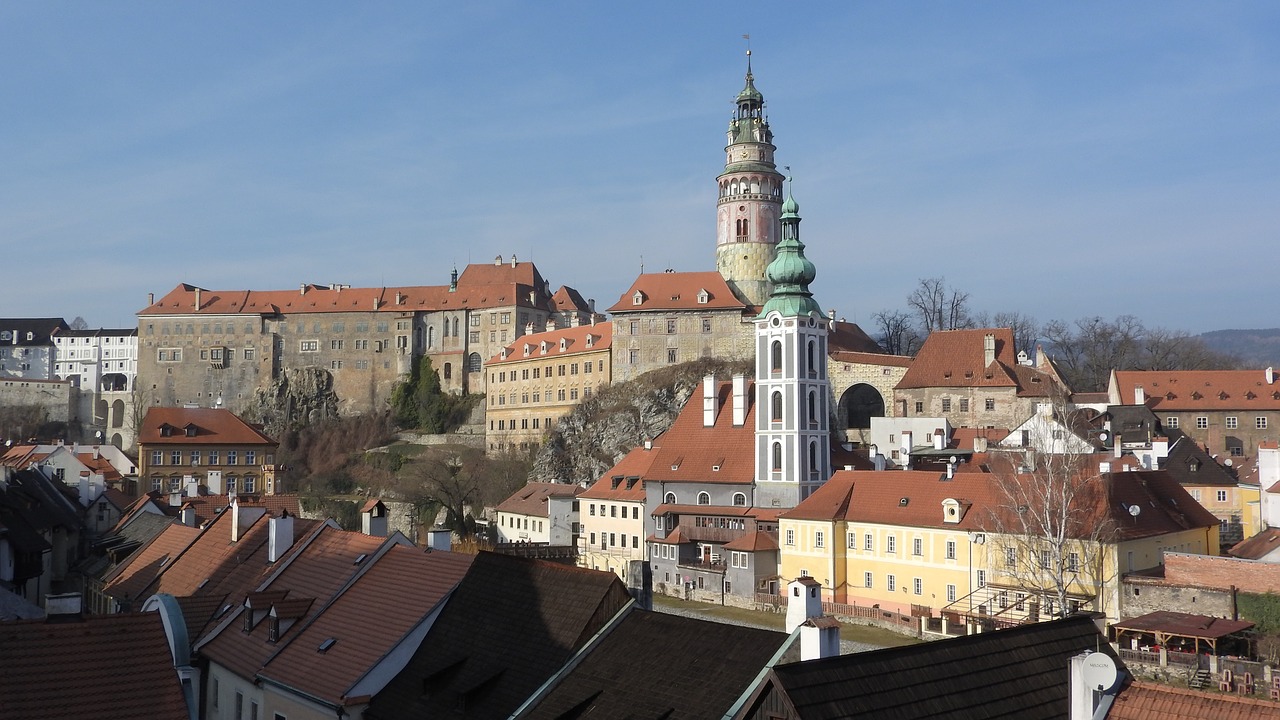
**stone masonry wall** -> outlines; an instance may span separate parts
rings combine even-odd
[[[1174,553],[1165,553],[1165,585],[1191,585],[1226,590],[1234,586],[1241,592],[1264,593],[1280,589],[1280,564],[1234,558]]]

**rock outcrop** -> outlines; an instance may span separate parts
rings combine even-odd
[[[529,480],[544,481],[592,482],[597,479],[628,452],[648,439],[655,438],[669,427],[703,378],[710,373],[725,381],[735,373],[752,374],[751,362],[729,362],[706,359],[649,372],[634,380],[607,387],[583,402],[571,413],[560,420],[537,454]]]
[[[318,423],[338,416],[338,396],[334,393],[332,375],[326,370],[318,368],[290,368],[282,371],[279,377],[266,388],[256,390],[245,411],[246,418],[264,425],[268,434],[278,438],[284,431]]]

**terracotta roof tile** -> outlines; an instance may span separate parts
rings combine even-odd
[[[645,481],[750,484],[754,481],[755,469],[754,461],[755,425],[754,381],[747,380],[745,397],[747,408],[742,426],[733,426],[732,383],[720,383],[716,389],[716,415],[713,427],[704,427],[702,387],[697,388],[670,427],[662,436],[662,443],[653,450],[657,453],[645,477]]]
[[[831,360],[840,363],[865,364],[898,367],[910,367],[913,357],[841,350],[829,350],[829,356]]]
[[[572,497],[579,495],[584,490],[580,486],[562,483],[534,482],[529,482],[497,506],[496,511],[539,517],[548,517],[549,513],[547,501],[549,497],[559,497],[563,496]]]
[[[87,617],[86,621],[67,623],[23,622],[0,624],[0,715],[6,718],[76,718],[80,720],[105,720],[119,718],[188,719],[187,707],[158,612]]]
[[[103,592],[118,600],[128,599],[135,602],[133,607],[141,609],[140,595],[156,578],[167,564],[193,543],[200,534],[199,530],[178,524],[171,524],[136,551],[122,563],[105,576]]]
[[[139,444],[153,445],[163,444],[276,445],[275,441],[228,410],[211,408],[152,407],[147,411],[138,440]],[[188,436],[185,430],[194,426],[195,436]],[[162,428],[168,427],[171,434],[167,436],[162,434]]]
[[[1017,363],[1013,332],[1007,328],[991,328],[942,331],[935,331],[927,337],[898,387],[903,388],[986,386],[1011,386],[1016,384],[1008,369]],[[987,334],[995,335],[995,366],[987,366],[984,355],[984,339]]]
[[[875,355],[883,353],[883,350],[877,342],[864,332],[860,326],[842,320],[831,322],[831,331],[828,338],[828,352],[832,354],[842,352],[863,355]]]
[[[582,499],[602,499],[622,501],[643,502],[646,498],[643,479],[656,456],[656,442],[653,448],[646,450],[643,446],[633,449],[607,471],[586,490],[578,496]],[[628,478],[640,478],[636,481],[628,484]]]
[[[1160,411],[1256,410],[1269,411],[1280,410],[1280,382],[1268,383],[1264,370],[1201,370],[1197,371],[1115,371],[1115,382],[1121,404],[1135,404],[1135,387],[1142,386],[1147,406]]]
[[[748,310],[747,306],[737,299],[719,272],[684,272],[642,273],[614,305],[608,309],[610,313],[679,310],[722,310],[729,309]],[[699,303],[699,294],[703,290],[708,294],[707,303]],[[637,304],[634,300],[637,291],[641,296],[641,302]]]
[[[750,552],[775,551],[779,549],[778,540],[774,534],[761,531],[757,531],[724,544],[724,550],[734,550]]]
[[[1210,718],[1217,720],[1273,720],[1280,716],[1280,704],[1262,699],[1239,697],[1228,694],[1202,692],[1154,683],[1137,681],[1124,688],[1118,695],[1107,715],[1108,720],[1203,720]]]
[[[584,325],[525,335],[518,338],[486,363],[486,367],[543,358],[564,357],[587,352],[598,352],[606,350],[611,347],[613,325],[610,321],[593,325]]]
[[[557,312],[575,311],[585,313],[590,311],[590,305],[583,298],[577,290],[568,286],[562,286],[551,296],[551,301],[552,305]]]

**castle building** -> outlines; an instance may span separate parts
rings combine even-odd
[[[141,415],[134,413],[133,392],[137,371],[137,328],[87,330],[58,330],[52,337],[55,347],[55,374],[58,379],[69,381],[78,391],[74,416],[80,420],[87,436],[97,435],[101,442],[108,442],[120,448],[130,448],[133,444]]]

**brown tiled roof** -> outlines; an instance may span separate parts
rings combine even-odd
[[[585,352],[596,352],[606,350],[611,346],[613,324],[608,322],[582,326],[565,328],[521,336],[487,362],[485,367],[535,359],[571,356]],[[565,347],[561,349],[562,340]],[[503,353],[507,355],[504,360]]]
[[[983,473],[958,473],[948,481],[943,471],[837,471],[829,481],[794,508],[781,514],[782,518],[804,520],[841,520],[913,527],[954,528],[965,530],[992,530],[994,516],[1009,504],[999,484],[1023,477]],[[1074,518],[1078,533],[1088,532],[1104,521],[1111,523],[1120,539],[1155,536],[1198,527],[1217,526],[1218,520],[1201,506],[1167,473],[1160,471],[1133,471],[1106,473],[1091,499],[1093,514]],[[942,501],[950,497],[970,507],[958,523],[944,523]],[[1127,510],[1136,504],[1142,510],[1135,518]]]
[[[300,514],[300,498],[293,494],[282,495],[241,494],[236,496],[241,507],[263,507],[273,516],[278,516],[285,511],[296,517]],[[183,504],[192,506],[196,514],[196,525],[201,526],[230,506],[230,495],[202,494],[193,496],[184,496],[182,500]],[[156,501],[163,506],[166,513],[177,516],[179,508],[172,508],[163,496]]]
[[[1167,611],[1157,611],[1134,618],[1126,619],[1113,623],[1113,627],[1119,629],[1168,633],[1184,637],[1207,639],[1219,639],[1255,627],[1253,622],[1226,619],[1209,616]]]
[[[622,501],[643,502],[646,498],[643,479],[657,455],[655,442],[653,448],[647,450],[642,446],[632,450],[607,471],[586,490],[579,495],[579,499],[604,499]],[[627,478],[640,478],[628,488]]]
[[[1280,548],[1280,529],[1272,528],[1266,528],[1253,536],[1232,547],[1228,552],[1232,556],[1245,559],[1258,560]]]
[[[102,475],[103,479],[108,482],[121,480],[122,476],[119,472],[106,458],[101,455],[95,459],[92,452],[75,453],[76,459],[93,473]]]
[[[364,716],[373,719],[420,717],[451,717],[463,701],[469,718],[507,717],[631,600],[626,590],[615,574],[484,552],[479,554],[409,663],[371,702]],[[637,665],[629,661],[613,668],[629,675]]]
[[[775,551],[779,549],[778,540],[772,533],[757,531],[724,544],[724,550],[734,550],[751,552],[770,551]]]
[[[868,335],[856,324],[841,320],[832,322],[831,329],[828,339],[828,353],[842,352],[857,353],[866,355],[881,354],[883,350],[877,342]]]
[[[590,312],[590,306],[583,298],[577,290],[568,286],[562,286],[551,296],[551,304],[557,312],[573,311],[584,312]]]
[[[141,609],[140,596],[168,564],[196,540],[200,533],[197,529],[178,524],[171,524],[136,551],[123,562],[105,576],[103,592],[118,600],[131,599],[136,609]]]
[[[940,331],[935,331],[927,337],[898,387],[904,388],[989,386],[1011,386],[1016,384],[1008,369],[1017,363],[1013,332],[1007,328],[992,328]],[[987,334],[995,335],[995,362],[990,367],[985,364],[984,339]]]
[[[734,517],[756,517],[758,513],[775,511],[771,509],[740,506],[665,504],[658,505],[650,515],[659,516],[668,514]]]
[[[549,517],[548,498],[565,496],[570,497],[576,496],[584,490],[578,485],[559,483],[536,482],[529,482],[497,506],[496,511],[530,516]]]
[[[747,310],[747,306],[735,297],[720,273],[713,272],[682,272],[642,273],[614,305],[608,309],[610,313],[677,310],[715,310],[734,309]],[[708,291],[708,301],[704,304],[698,302],[698,295],[701,290]],[[641,292],[643,300],[638,304],[634,303],[635,292]]]
[[[181,608],[189,642],[193,645],[204,633],[226,601],[226,595],[206,595],[204,596],[188,596],[174,598]]]
[[[1202,692],[1149,682],[1135,681],[1119,693],[1106,716],[1108,720],[1208,720],[1273,720],[1280,716],[1280,704],[1262,699],[1240,697],[1228,694]],[[1256,681],[1260,686],[1262,681],[1259,677]]]
[[[664,718],[668,720],[699,720],[726,716],[738,698],[749,690],[790,636],[782,633],[652,612],[632,611],[526,715],[531,719],[576,717],[607,718]]]
[[[475,555],[447,552],[424,552],[419,548],[396,545],[375,560],[372,565],[316,615],[259,671],[259,675],[330,703],[339,704],[364,701],[360,698],[348,697],[348,691],[459,583],[475,559]],[[330,637],[336,641],[323,653],[316,649]],[[374,613],[377,622],[369,622]]]
[[[465,267],[458,280],[459,290],[471,285],[508,285],[513,284],[537,288],[540,290],[545,287],[545,282],[533,262],[517,262],[513,268],[508,258],[499,263],[470,263]]]
[[[0,624],[0,718],[76,718],[80,720],[113,720],[119,718],[147,718],[188,720],[187,708],[159,613],[141,613],[90,617],[81,622],[62,623],[24,622]]]
[[[108,487],[104,489],[103,496],[110,504],[122,512],[129,508],[135,500],[121,491],[113,487]]]
[[[755,469],[754,461],[755,425],[754,381],[748,380],[746,386],[747,410],[743,426],[733,427],[732,392],[731,383],[720,383],[716,390],[716,417],[713,427],[703,427],[703,409],[702,386],[697,388],[670,427],[662,436],[662,444],[653,450],[657,453],[645,477],[645,481],[750,484],[754,481]]]
[[[970,450],[974,449],[974,441],[978,438],[986,438],[989,446],[994,445],[1007,437],[1010,433],[1009,429],[960,427],[954,429],[949,447],[957,449]]]
[[[209,408],[152,407],[148,409],[137,442],[144,445],[173,444],[257,445],[276,446],[275,441],[228,410]],[[184,430],[190,426],[195,426],[195,436],[188,436]],[[162,426],[171,428],[172,435],[162,436]]]
[[[1247,410],[1270,411],[1280,410],[1280,380],[1268,385],[1264,370],[1115,371],[1115,383],[1121,404],[1135,404],[1135,387],[1142,386],[1147,405],[1157,411],[1174,411]]]

